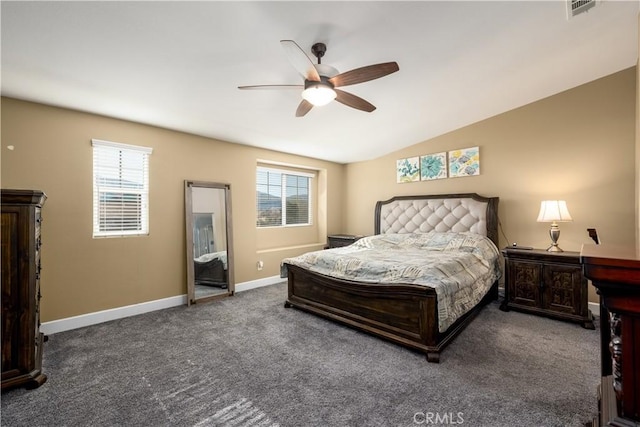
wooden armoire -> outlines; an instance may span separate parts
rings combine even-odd
[[[39,306],[40,296],[40,275],[41,225],[42,221],[41,210],[47,196],[42,191],[30,190],[9,190],[1,189],[0,193],[1,197],[1,285],[2,329],[1,344],[2,362],[1,385],[2,390],[20,386],[35,388],[43,384],[47,378],[42,371],[42,360],[44,336],[40,331]]]

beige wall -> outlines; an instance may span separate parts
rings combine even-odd
[[[1,188],[41,189],[49,196],[44,209],[42,267],[42,322],[179,295],[186,294],[184,203],[184,179],[231,183],[235,256],[235,275],[237,283],[278,275],[280,259],[324,246],[327,232],[340,232],[343,227],[341,212],[344,165],[229,143],[125,121],[6,98],[2,98]],[[92,138],[153,147],[150,163],[150,235],[141,237],[92,239]],[[255,169],[258,159],[315,168],[321,171],[318,186],[322,215],[311,235],[302,227],[275,233],[258,233],[255,224]],[[256,271],[257,260],[264,260],[264,270]],[[14,150],[6,149],[13,144]]]
[[[640,59],[639,57],[636,67],[636,223],[637,227],[636,232],[636,246],[640,249]],[[638,15],[638,52],[640,52],[640,12]]]
[[[592,243],[585,228],[596,227],[603,242],[622,244],[635,244],[635,140],[636,66],[598,80],[371,161],[348,164],[346,194],[348,205],[344,212],[346,233],[369,234],[373,232],[373,209],[376,201],[386,199],[395,195],[476,192],[484,196],[500,196],[499,216],[509,243],[500,235],[502,247],[512,242],[545,249],[551,243],[548,234],[549,224],[536,222],[540,201],[546,199],[565,199],[574,221],[560,224],[561,234],[559,245],[566,250],[579,251],[583,243]],[[396,184],[395,165],[397,159],[474,146],[480,146],[481,172],[479,176],[400,184]]]

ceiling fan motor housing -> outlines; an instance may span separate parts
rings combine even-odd
[[[335,68],[331,66],[323,64],[316,64],[314,66],[321,78],[324,77],[331,78],[339,74],[339,71]]]
[[[332,77],[323,76],[325,75],[320,75],[320,77],[321,81],[314,81],[306,79],[305,78],[305,83],[304,88],[307,89],[312,87],[319,86],[327,87],[333,89],[335,85],[328,80]]]

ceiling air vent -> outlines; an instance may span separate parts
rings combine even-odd
[[[596,0],[567,0],[567,18],[570,19],[575,16],[583,12],[587,11],[596,5]]]

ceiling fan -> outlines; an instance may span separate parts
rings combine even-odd
[[[303,89],[302,94],[303,99],[296,110],[296,117],[301,117],[305,115],[315,106],[325,105],[334,100],[353,108],[368,112],[373,112],[377,108],[367,101],[355,95],[335,88],[360,83],[376,79],[398,71],[400,66],[395,62],[390,62],[377,64],[354,69],[340,74],[335,68],[321,63],[321,59],[326,51],[326,45],[322,43],[315,43],[312,47],[312,52],[317,59],[318,64],[313,64],[313,62],[293,40],[281,40],[280,42],[290,62],[304,78],[304,85],[261,85],[241,86],[237,87],[242,90],[263,89]]]

